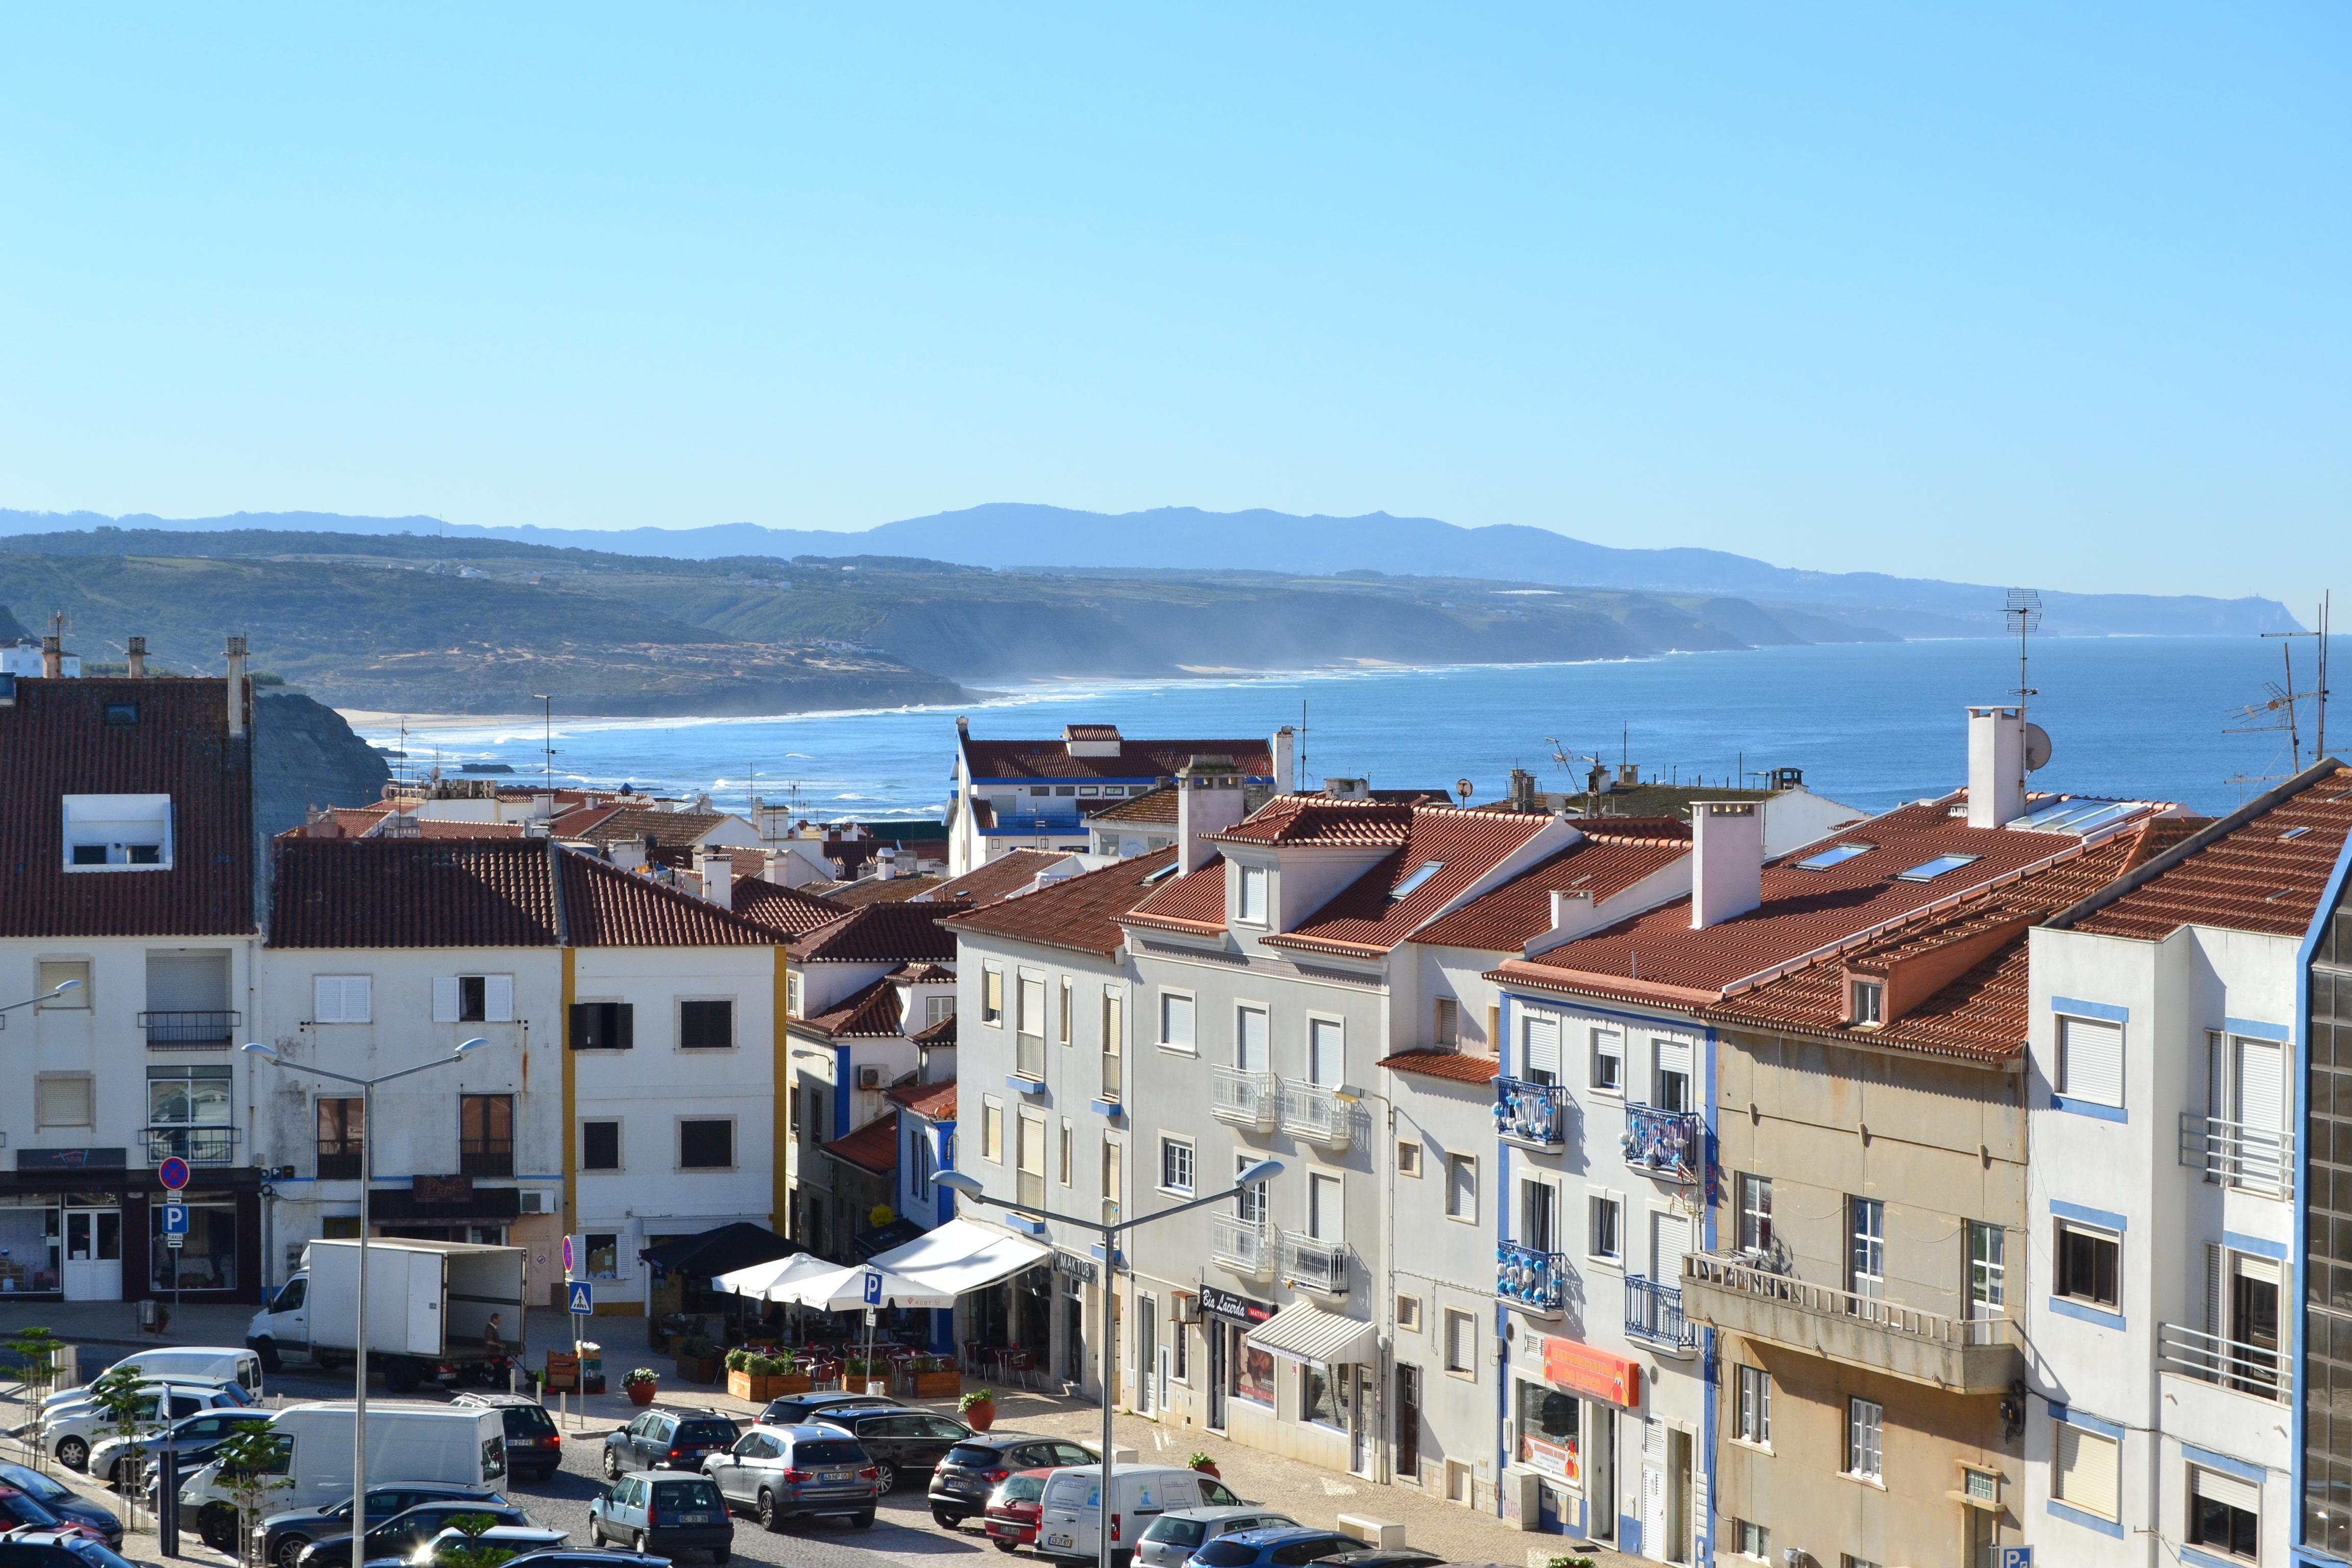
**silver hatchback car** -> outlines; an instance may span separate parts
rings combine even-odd
[[[1276,1510],[1256,1506],[1217,1506],[1172,1510],[1157,1518],[1141,1534],[1133,1560],[1138,1568],[1180,1568],[1203,1542],[1245,1530],[1295,1525],[1297,1521]]]
[[[844,1516],[859,1529],[872,1526],[879,1493],[877,1464],[857,1440],[834,1426],[761,1425],[742,1435],[730,1449],[708,1455],[702,1467],[730,1510],[748,1509],[766,1530],[780,1531],[789,1519],[820,1516]]]

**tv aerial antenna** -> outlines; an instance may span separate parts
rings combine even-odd
[[[2289,751],[2290,767],[2288,774],[2239,775],[2231,782],[2244,784],[2273,781],[2302,772],[2302,703],[2313,703],[2314,760],[2326,755],[2326,721],[2329,621],[2332,608],[2332,593],[2322,597],[2315,630],[2273,631],[2262,634],[2265,639],[2277,638],[2282,644],[2283,682],[2264,682],[2265,700],[2243,706],[2235,716],[2243,722],[2224,728],[2223,733],[2285,733]],[[2309,689],[2296,690],[2292,651],[2296,639],[2306,637],[2316,639],[2315,683]]]
[[[2025,775],[2046,766],[2053,753],[2052,742],[2046,731],[2027,720],[2028,700],[2040,694],[2030,683],[2030,637],[2042,625],[2043,605],[2038,590],[2012,586],[2006,593],[2004,615],[2009,628],[2018,638],[2019,684],[2011,693],[2016,701],[2021,733],[2021,773],[2018,783],[2021,801],[2025,795]]]
[[[1557,737],[1545,737],[1546,743],[1551,747],[1550,758],[1566,776],[1573,793],[1573,786],[1577,781],[1579,763],[1586,764],[1584,782],[1587,797],[1586,816],[1592,815],[1594,808],[1594,785],[1603,761],[1598,753],[1576,753],[1565,747]]]

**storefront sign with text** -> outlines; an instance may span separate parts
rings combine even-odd
[[[1578,1393],[1627,1408],[1638,1406],[1641,1397],[1639,1363],[1568,1340],[1547,1336],[1542,1339],[1544,1381],[1558,1388]]]

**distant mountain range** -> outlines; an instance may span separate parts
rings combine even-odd
[[[184,531],[259,529],[371,534],[441,535],[690,561],[751,557],[899,557],[1004,569],[1131,572],[1260,572],[1293,575],[1372,573],[1423,578],[1477,579],[1669,594],[1727,595],[1775,605],[1835,611],[1841,621],[1904,637],[1998,635],[2002,629],[2003,587],[1874,574],[1805,572],[1716,550],[1623,548],[1595,544],[1542,529],[1507,524],[1469,529],[1426,518],[1297,516],[1264,510],[1223,513],[1178,507],[1114,515],[1025,503],[996,503],[892,522],[861,532],[774,529],[747,522],[680,529],[599,530],[458,524],[430,517],[375,518],[310,512],[256,513],[184,520],[0,510],[0,536],[99,528]],[[2061,635],[2242,635],[2296,627],[2285,607],[2271,599],[2043,592],[2046,632]]]

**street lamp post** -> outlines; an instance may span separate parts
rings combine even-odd
[[[0,1006],[0,1014],[35,1005],[53,999],[70,990],[80,987],[83,983],[79,979],[69,979],[60,983],[50,990],[26,999]]]
[[[286,1069],[360,1088],[362,1102],[356,1326],[354,1353],[355,1379],[353,1457],[354,1466],[351,1561],[355,1566],[365,1562],[368,1360],[368,1241],[374,1121],[372,1093],[381,1084],[456,1062],[488,1042],[483,1037],[462,1041],[450,1054],[404,1069],[371,1078],[341,1074],[311,1065],[285,1062],[271,1046],[248,1041],[241,1048]]]
[[[1034,1218],[1089,1230],[1102,1237],[1104,1258],[1100,1343],[1101,1436],[1101,1479],[1097,1514],[1097,1568],[1112,1568],[1111,1523],[1114,1505],[1113,1402],[1116,1377],[1112,1322],[1119,1236],[1147,1224],[1218,1203],[1272,1180],[1285,1169],[1279,1160],[1262,1160],[1241,1173],[1231,1188],[1149,1215],[1114,1221],[1088,1221],[991,1196],[977,1179],[962,1172],[940,1172],[933,1182],[976,1205],[995,1206]]]

